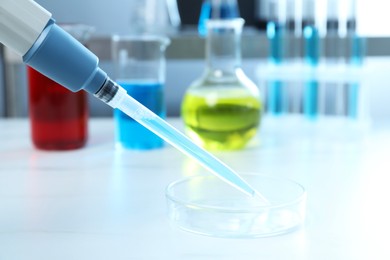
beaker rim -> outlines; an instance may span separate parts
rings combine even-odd
[[[206,21],[206,24],[207,28],[216,28],[214,27],[225,28],[234,27],[239,28],[243,26],[245,22],[246,21],[242,18],[233,18],[229,19],[210,19]]]
[[[171,42],[171,41],[168,37],[156,35],[113,35],[112,37],[112,41],[116,42],[121,41],[143,42],[157,42],[165,46],[169,45]]]
[[[58,25],[64,30],[75,38],[79,41],[84,44],[86,42],[90,39],[92,34],[94,33],[96,28],[93,26],[81,23],[59,23]]]

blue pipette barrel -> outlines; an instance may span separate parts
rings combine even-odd
[[[51,19],[32,47],[23,57],[23,61],[27,64],[51,79],[74,92],[83,89],[94,94],[101,88],[107,79],[107,75],[104,71],[100,69],[98,64],[99,60],[94,54],[60,27]]]

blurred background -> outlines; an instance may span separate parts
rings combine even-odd
[[[320,85],[344,84],[344,92],[348,92],[348,85],[359,84],[359,92],[364,98],[359,97],[358,110],[367,118],[378,120],[390,117],[389,101],[390,97],[389,77],[390,63],[390,26],[390,18],[387,12],[390,3],[379,0],[357,0],[351,21],[351,12],[341,9],[333,10],[336,4],[344,1],[316,1],[323,4],[322,13],[326,15],[323,26],[327,29],[323,35],[319,34],[320,48],[318,62],[313,76],[313,64],[307,67],[307,44],[304,34],[304,20],[310,6],[306,2],[288,0],[282,5],[283,1],[265,0],[236,0],[239,15],[246,20],[242,41],[243,69],[250,78],[258,84],[263,93],[268,113],[273,114],[296,113],[305,113],[305,93],[296,101],[297,105],[293,109],[291,104],[285,109],[279,109],[273,105],[278,97],[272,94],[276,82],[283,81],[283,88],[288,90],[288,98],[305,90],[309,82],[316,82]],[[204,69],[205,39],[198,31],[199,21],[204,0],[143,0],[113,0],[107,1],[85,0],[81,1],[38,0],[36,1],[50,11],[58,23],[78,23],[94,26],[94,32],[86,45],[99,56],[103,69],[112,73],[111,40],[112,35],[124,35],[147,32],[167,35],[173,41],[166,51],[167,59],[166,100],[169,116],[179,116],[181,102],[185,91],[191,82],[200,76]],[[24,117],[28,116],[26,69],[19,58],[0,45],[0,117]],[[343,36],[341,26],[344,19],[349,26],[353,21],[353,37],[357,36],[364,41],[364,48],[358,55],[362,56],[361,65],[351,65],[351,47],[339,49],[337,53],[337,66],[329,62],[335,54],[326,50],[327,46],[345,44],[352,36]],[[293,53],[286,52],[281,61],[275,63],[272,58],[276,38],[270,37],[270,23],[280,25],[285,29],[278,46],[283,45],[284,50],[292,44],[296,44],[300,46],[295,54],[298,62],[292,61]],[[112,116],[112,109],[91,96],[89,102],[91,117]],[[336,22],[340,26],[336,35],[338,43],[332,42],[330,21],[335,17],[342,20]],[[324,104],[319,104],[318,112],[338,114],[337,110],[326,109]],[[290,19],[303,25],[289,32]],[[331,95],[318,103],[338,102]],[[314,22],[321,18],[318,12],[313,10]],[[322,26],[315,22],[313,26],[320,31]],[[280,74],[284,75],[280,80],[274,77]],[[335,78],[342,81],[334,82]],[[339,60],[343,60],[341,67]]]

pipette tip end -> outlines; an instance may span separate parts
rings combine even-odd
[[[252,196],[252,198],[257,200],[261,202],[263,206],[264,205],[265,206],[270,205],[270,203],[266,197],[265,197],[259,192],[255,190],[254,189]]]

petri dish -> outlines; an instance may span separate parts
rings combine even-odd
[[[265,203],[259,199],[252,198],[233,188],[215,176],[205,175],[193,176],[173,182],[166,188],[166,194],[169,218],[172,224],[186,231],[208,236],[228,238],[253,238],[280,235],[299,229],[304,224],[306,203],[306,192],[303,186],[296,182],[288,179],[254,174],[244,174],[240,175],[245,179],[267,199],[269,203]]]

